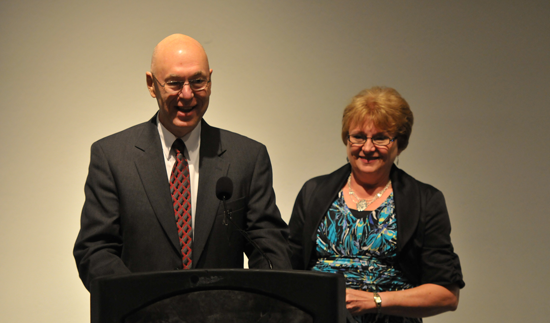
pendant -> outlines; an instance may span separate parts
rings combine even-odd
[[[366,201],[364,200],[360,200],[356,205],[358,211],[364,211],[367,207],[368,205]]]

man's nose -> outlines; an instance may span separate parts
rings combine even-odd
[[[189,100],[193,98],[194,97],[194,93],[191,88],[189,83],[184,83],[180,92],[179,91],[179,96],[185,100]]]

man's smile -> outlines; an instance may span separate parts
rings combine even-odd
[[[196,105],[188,107],[181,107],[177,106],[175,107],[178,111],[186,113],[190,112],[196,108],[198,106]]]

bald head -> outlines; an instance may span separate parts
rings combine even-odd
[[[164,68],[167,63],[171,63],[191,57],[195,60],[203,62],[206,66],[206,70],[209,70],[209,65],[207,56],[201,44],[194,39],[186,35],[180,34],[174,34],[165,38],[160,42],[158,43],[153,52],[151,63],[151,72],[154,74],[160,73],[159,69]]]

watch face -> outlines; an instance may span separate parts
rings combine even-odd
[[[380,295],[378,293],[374,293],[374,300],[378,309],[379,307],[380,309],[382,301]]]

